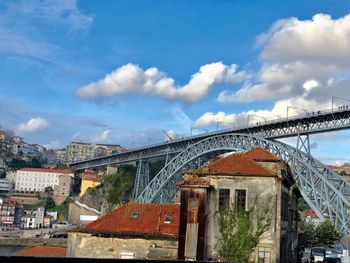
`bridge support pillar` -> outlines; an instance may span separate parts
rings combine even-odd
[[[143,160],[139,160],[137,163],[137,167],[136,176],[134,184],[133,195],[133,200],[136,200],[140,195],[149,183],[149,166],[147,161]]]

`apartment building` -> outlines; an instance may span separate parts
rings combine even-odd
[[[17,170],[15,186],[15,191],[32,192],[44,192],[46,187],[50,187],[53,189],[59,185],[59,180],[60,176],[66,174],[71,177],[75,177],[72,171],[68,169],[64,170],[53,169],[37,168],[23,168],[18,170]]]
[[[94,144],[79,142],[72,142],[66,146],[65,156],[67,161],[65,162],[70,163],[82,160],[90,159],[94,157],[95,150],[95,146]]]

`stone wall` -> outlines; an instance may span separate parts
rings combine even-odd
[[[137,259],[177,259],[177,240],[162,240],[134,238],[112,238],[92,236],[91,234],[79,233],[69,233],[68,238],[67,256],[70,257],[99,258],[121,258],[121,253],[134,253],[134,257]]]
[[[96,212],[84,208],[74,203],[70,203],[69,205],[68,222],[69,223],[75,225],[80,225],[90,223],[90,221],[83,222],[80,220],[80,216],[82,215],[89,216],[100,216],[100,214],[94,213]]]

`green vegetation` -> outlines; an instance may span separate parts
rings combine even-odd
[[[270,228],[272,217],[272,208],[271,204],[272,197],[262,198],[260,194],[258,194],[247,211],[243,211],[237,212],[232,208],[226,211],[222,211],[218,212],[218,220],[221,237],[219,241],[220,246],[219,253],[222,260],[232,262],[249,262],[250,256],[259,242],[260,236]]]
[[[50,211],[54,211],[58,212],[58,214],[64,218],[63,220],[68,218],[69,204],[73,202],[73,200],[69,197],[68,196],[62,204],[56,206],[56,205],[50,208],[47,207],[47,210]]]
[[[103,186],[107,188],[107,201],[112,204],[117,204],[121,202],[125,196],[126,192],[132,188],[134,183],[136,171],[136,167],[128,165],[125,165],[120,167],[117,173],[109,175],[106,175],[103,180]]]
[[[42,167],[42,163],[36,158],[34,158],[28,161],[27,162],[21,159],[19,159],[13,158],[9,164],[8,165],[9,168],[17,169],[26,168],[24,167],[33,168],[40,168]]]
[[[307,247],[332,247],[339,242],[342,237],[342,234],[335,229],[331,221],[327,220],[323,222],[322,222],[316,226],[313,224],[304,222],[300,222],[299,227],[302,232],[303,232],[304,240],[304,245]]]
[[[304,199],[300,198],[299,202],[298,203],[298,210],[302,212],[307,211],[305,210],[310,210],[310,207],[309,206]]]
[[[56,169],[63,169],[61,170],[65,169],[68,169],[69,168],[68,165],[61,163],[57,163],[59,164],[55,164],[57,165],[53,168]]]

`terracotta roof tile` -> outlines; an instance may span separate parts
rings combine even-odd
[[[263,167],[256,162],[250,158],[246,157],[244,153],[235,153],[237,154],[232,154],[224,158],[218,160],[209,164],[208,166],[193,170],[187,173],[189,174],[198,175],[239,175],[262,176],[273,176],[274,174],[269,170]]]
[[[256,148],[245,153],[245,156],[252,159],[256,161],[280,161],[282,160],[268,151],[264,149],[259,147],[260,148]]]
[[[42,172],[51,173],[68,174],[73,174],[72,170],[68,169],[63,169],[65,170],[59,169],[55,169],[39,168],[22,168],[17,170],[18,171],[36,172]]]
[[[101,182],[101,178],[100,180],[97,176],[97,173],[91,171],[87,171],[82,174],[82,179],[85,180],[90,180],[96,182]]]
[[[208,187],[209,185],[209,184],[208,180],[205,179],[200,177],[194,176],[193,177],[187,178],[184,180],[176,184],[179,185],[187,185],[192,186],[190,185],[201,186]]]
[[[46,246],[33,246],[35,247],[26,248],[18,252],[15,256],[19,256],[36,257],[66,257],[66,248],[62,247]]]
[[[138,236],[145,237],[149,236],[158,237],[178,237],[179,217],[179,204],[157,204],[135,203],[127,203],[109,214],[91,223],[78,231],[81,232],[97,234],[101,234],[121,236]],[[166,217],[172,218],[170,223],[165,222]]]

